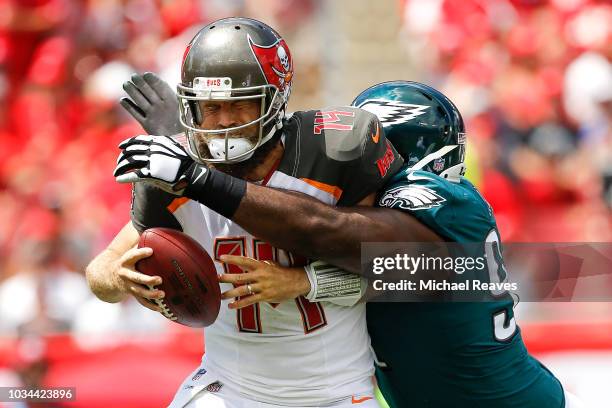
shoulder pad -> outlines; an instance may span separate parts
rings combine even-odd
[[[445,180],[431,173],[420,171],[412,171],[404,169],[396,174],[380,195],[378,205],[384,207],[397,208],[405,210],[421,210],[439,206],[452,199],[452,193],[445,184]]]
[[[350,161],[360,157],[363,153],[367,141],[371,138],[379,139],[382,126],[379,125],[377,117],[372,113],[353,107],[331,107],[324,110],[320,111],[321,119],[326,120],[335,119],[335,115],[341,114],[350,117],[351,129],[334,129],[333,123],[327,124],[324,132],[326,153],[329,158],[340,161]]]
[[[414,171],[404,168],[387,184],[377,200],[377,205],[409,212],[421,222],[449,241],[468,242],[479,242],[485,240],[488,233],[491,229],[496,227],[495,219],[490,207],[474,186],[463,177],[459,183],[451,182],[430,172],[422,171]]]
[[[287,119],[295,122],[294,126],[298,127],[304,137],[317,139],[322,150],[328,158],[337,161],[349,161],[357,159],[362,156],[367,141],[370,137],[377,141],[382,130],[377,118],[374,114],[355,107],[345,106],[331,106],[320,110],[300,111],[292,113]]]
[[[375,115],[357,108],[338,106],[317,110],[295,112],[286,122],[284,143],[285,151],[278,170],[293,177],[312,181],[338,192],[338,205],[354,205],[368,195],[380,190],[403,164],[403,160],[390,143],[386,140],[383,129]]]

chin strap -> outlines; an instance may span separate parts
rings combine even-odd
[[[464,163],[460,163],[451,167],[440,173],[440,177],[442,177],[452,182],[456,183],[460,182],[461,178],[465,173],[466,167]]]
[[[424,157],[409,169],[412,170],[421,170],[430,163],[435,160],[443,157],[455,149],[459,147],[459,145],[449,145],[442,148]],[[450,167],[438,175],[452,182],[459,182],[461,177],[465,171],[465,163],[460,163],[451,167]]]

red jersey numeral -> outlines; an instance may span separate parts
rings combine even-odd
[[[341,116],[354,118],[356,112],[348,111],[319,111],[321,112],[316,112],[314,122],[314,134],[321,134],[325,130],[331,130],[348,131],[353,129],[353,123],[349,124],[337,123],[341,121]]]
[[[301,296],[294,300],[301,316],[305,334],[307,334],[327,325],[326,317],[323,307],[320,303],[313,303]],[[262,327],[260,315],[260,304],[254,304],[238,310],[237,313],[237,324],[239,331],[243,332],[258,333],[262,333]],[[246,237],[236,237],[234,238],[219,238],[215,240],[214,247],[215,258],[218,262],[221,255],[232,255],[247,256],[246,243]],[[268,243],[258,239],[253,239],[252,243],[253,253],[253,258],[262,261],[272,261],[277,262],[279,250]],[[289,253],[288,256],[292,266],[303,266],[306,262],[306,258]],[[242,269],[234,265],[223,264],[225,273],[245,273]],[[270,304],[275,308],[279,304]]]
[[[238,310],[236,315],[238,328],[242,332],[257,333],[261,333],[261,324],[259,304],[254,304]],[[246,256],[246,241],[245,237],[232,238],[216,239],[214,247],[215,258],[218,262],[221,255],[229,255]],[[245,273],[242,269],[235,265],[223,264],[226,273]]]

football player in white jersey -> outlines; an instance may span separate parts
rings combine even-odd
[[[372,204],[376,192],[401,165],[402,160],[385,138],[377,118],[369,113],[348,106],[294,113],[290,118],[284,114],[291,87],[293,64],[287,45],[274,30],[255,20],[234,18],[215,21],[201,30],[188,45],[182,65],[182,81],[178,88],[181,121],[188,139],[184,145],[171,137],[142,135],[124,141],[115,174],[120,182],[142,182],[135,185],[132,221],[137,230],[157,226],[174,226],[196,238],[217,261],[218,273],[241,273],[241,269],[221,262],[222,255],[239,255],[277,262],[283,265],[298,265],[306,261],[297,254],[279,250],[254,236],[232,219],[251,185],[265,185],[270,191],[289,190],[312,197],[312,201],[333,205]],[[184,381],[171,406],[267,407],[276,406],[349,406],[376,407],[371,379],[373,371],[363,305],[348,307],[358,299],[362,289],[358,278],[350,289],[352,295],[335,302],[312,303],[302,296],[303,288],[296,288],[296,298],[292,302],[255,304],[238,310],[223,307],[218,320],[206,330],[206,352],[201,365]],[[145,249],[127,251],[117,262],[118,256],[130,248],[137,236],[129,224],[113,242],[87,269],[88,280],[94,293],[104,301],[117,301],[131,293],[145,306],[155,309],[146,299],[160,299],[164,294],[144,286],[159,284],[159,278],[138,274],[133,267],[137,260],[151,253]],[[135,110],[164,96],[148,91],[146,78],[138,78],[142,97],[137,104],[122,103],[145,121],[145,111]],[[248,295],[259,289],[245,282]],[[109,264],[123,266],[111,270]],[[233,287],[224,283],[225,291]]]

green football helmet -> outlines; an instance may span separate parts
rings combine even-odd
[[[456,106],[443,94],[434,88],[420,83],[408,81],[391,81],[375,85],[361,92],[354,100],[351,105],[374,113],[381,121],[385,134],[408,165],[416,170],[426,170],[452,181],[457,181],[465,172],[464,160],[466,135],[463,119]]]

